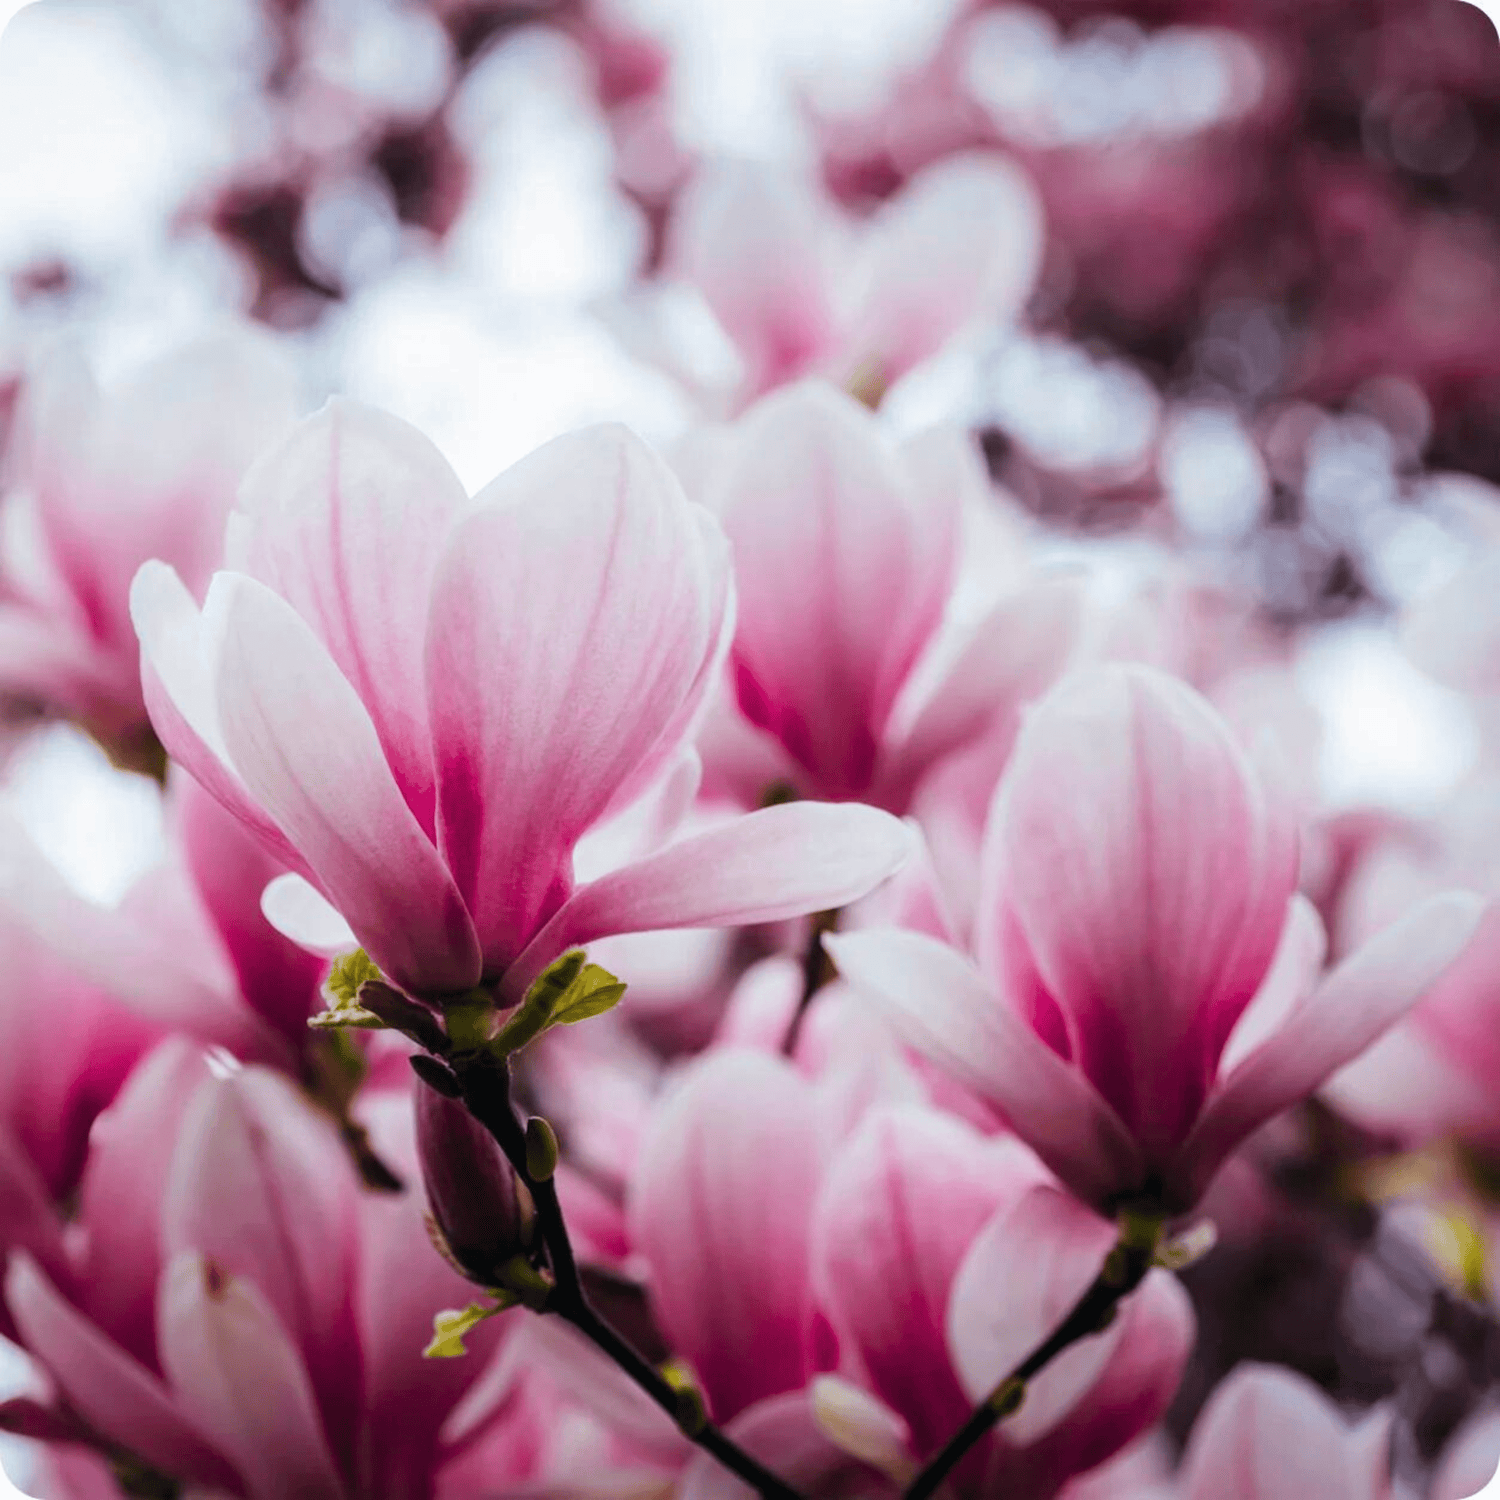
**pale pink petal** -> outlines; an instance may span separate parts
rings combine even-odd
[[[758,810],[699,833],[578,889],[506,974],[505,991],[518,997],[544,967],[566,949],[609,935],[677,928],[749,925],[840,907],[864,895],[901,866],[913,847],[909,831],[892,816],[869,807],[799,802]]]
[[[130,590],[131,617],[140,640],[142,689],[154,729],[170,756],[289,865],[300,868],[300,861],[280,829],[250,795],[228,756],[221,731],[214,678],[213,649],[199,607],[174,570],[163,562],[147,561],[138,570]]]
[[[804,372],[826,352],[834,335],[833,302],[840,228],[833,210],[812,185],[799,182],[784,169],[746,162],[713,162],[699,172],[678,201],[671,228],[669,259],[677,274],[695,284],[745,359],[750,394],[758,394]]]
[[[164,1041],[135,1069],[112,1106],[97,1118],[91,1134],[89,1156],[79,1192],[79,1221],[85,1230],[78,1264],[80,1300],[85,1311],[124,1348],[150,1366],[155,1363],[154,1299],[161,1260],[160,1218],[168,1168],[184,1112],[195,1092],[209,1077],[200,1048],[182,1037]]]
[[[63,1224],[46,1185],[7,1129],[0,1127],[0,1227],[0,1250],[14,1248],[24,1249],[34,1256],[51,1275],[63,1277],[69,1269],[62,1239]]]
[[[864,285],[851,322],[849,369],[870,365],[889,383],[969,325],[1007,320],[1020,310],[1041,266],[1044,226],[1040,196],[1022,169],[998,154],[973,152],[951,155],[917,173],[873,221],[863,253]]]
[[[902,1487],[853,1456],[831,1439],[818,1419],[813,1401],[806,1391],[794,1391],[758,1402],[727,1425],[728,1436],[798,1491],[811,1495],[858,1495],[863,1500],[897,1500]],[[753,1500],[756,1492],[708,1454],[697,1453],[685,1468],[676,1493],[677,1500]]]
[[[1429,1500],[1474,1500],[1500,1472],[1500,1414],[1492,1411],[1477,1418],[1470,1419],[1448,1443],[1429,1495]]]
[[[29,1350],[43,1363],[73,1406],[97,1429],[169,1474],[237,1489],[232,1469],[194,1424],[157,1377],[106,1337],[99,1329],[62,1298],[28,1255],[13,1255],[6,1280],[6,1300]]]
[[[438,780],[441,847],[476,921],[489,973],[502,972],[570,893],[572,845],[631,787],[642,791],[675,758],[710,685],[726,628],[732,586],[725,543],[709,515],[687,501],[664,463],[622,427],[599,427],[557,439],[510,469],[484,491],[470,515],[455,528],[435,580],[425,659]]]
[[[633,1238],[649,1269],[648,1282],[659,1324],[673,1349],[697,1371],[717,1420],[727,1420],[760,1398],[799,1388],[808,1372],[807,1332],[811,1310],[808,1277],[810,1219],[822,1167],[823,1147],[814,1090],[783,1061],[759,1053],[735,1050],[710,1053],[696,1062],[653,1118],[631,1187],[629,1209]]]
[[[1106,1367],[1065,1418],[1036,1442],[1020,1450],[997,1444],[990,1476],[1001,1493],[1050,1494],[1067,1479],[1103,1463],[1163,1419],[1176,1394],[1195,1341],[1196,1326],[1192,1302],[1178,1280],[1167,1271],[1151,1270],[1140,1288],[1125,1302],[1116,1319],[1119,1333]]]
[[[1296,828],[1274,807],[1228,727],[1201,696],[1152,667],[1114,666],[1074,673],[1038,704],[1022,730],[998,794],[986,839],[986,864],[999,873],[1004,908],[1066,1026],[1070,1054],[1148,1151],[1159,1158],[1178,1145],[1201,1110],[1226,1037],[1262,982],[1276,949],[1296,877]]]
[[[232,1276],[254,1284],[297,1344],[319,1392],[327,1402],[330,1427],[343,1434],[359,1395],[348,1374],[358,1364],[353,1306],[356,1194],[352,1168],[332,1122],[307,1104],[291,1085],[266,1069],[248,1068],[202,1087],[184,1113],[162,1208],[162,1242],[164,1255],[193,1250]]]
[[[904,806],[919,780],[946,756],[983,738],[994,741],[994,765],[1001,766],[1020,723],[1021,710],[1050,687],[1073,655],[1081,617],[1082,585],[1076,578],[1040,578],[1002,600],[978,624],[918,712],[913,723],[891,753],[881,780],[882,797],[891,805]]]
[[[163,1273],[159,1302],[159,1341],[166,1370],[181,1406],[233,1461],[243,1475],[249,1500],[342,1500],[345,1494],[319,1420],[316,1402],[303,1361],[271,1306],[254,1286],[230,1275],[210,1259],[188,1252],[175,1257]]]
[[[1196,1421],[1181,1473],[1183,1500],[1368,1500],[1382,1500],[1384,1486],[1377,1487],[1378,1476],[1365,1471],[1356,1437],[1328,1398],[1305,1378],[1279,1367],[1242,1365],[1219,1386]]]
[[[876,1004],[905,1041],[934,1060],[1005,1115],[1020,1135],[1067,1184],[1088,1200],[1103,1202],[1120,1192],[1140,1186],[1144,1169],[1137,1147],[1110,1108],[1078,1071],[1056,1054],[987,985],[975,969],[954,950],[920,934],[885,930],[831,936],[824,941],[843,975],[857,991]]]
[[[951,1280],[976,1237],[1001,1204],[1015,1201],[1043,1176],[1041,1165],[1013,1140],[987,1141],[956,1121],[927,1108],[878,1108],[842,1147],[830,1165],[814,1219],[813,1274],[819,1300],[840,1337],[841,1353],[852,1354],[877,1394],[907,1421],[917,1455],[933,1453],[964,1420],[972,1403],[959,1384],[949,1359],[945,1330]],[[996,1282],[989,1287],[988,1307],[1010,1306],[993,1298]]]
[[[276,877],[267,884],[261,896],[260,907],[265,919],[275,931],[309,952],[328,956],[348,952],[359,946],[356,936],[343,916],[320,892],[301,876],[289,872]]]
[[[434,828],[433,764],[427,714],[423,653],[433,574],[451,525],[468,503],[463,487],[433,443],[405,422],[350,401],[335,398],[253,467],[240,490],[233,567],[258,579],[286,599],[322,640],[339,669],[369,711],[387,759],[408,804],[430,836]]]
[[[956,562],[960,501],[957,491],[935,497],[920,495],[867,409],[832,387],[810,383],[774,393],[746,414],[737,431],[737,444],[710,497],[734,545],[740,611],[732,657],[740,708],[752,722],[774,734],[805,772],[817,794],[836,800],[866,795],[875,777],[877,756],[896,697],[941,620]]]
[[[1227,1076],[1242,1060],[1273,1035],[1312,991],[1322,970],[1327,950],[1327,936],[1316,908],[1301,894],[1293,897],[1274,960],[1262,984],[1230,1034],[1220,1060],[1220,1072]]]
[[[373,959],[398,982],[422,993],[465,990],[479,978],[479,956],[471,920],[444,865],[398,790],[365,707],[307,625],[274,593],[243,575],[217,575],[204,614],[218,622],[222,639],[216,673],[220,718],[227,748],[246,785],[298,849]]]
[[[954,1277],[947,1312],[948,1343],[956,1370],[972,1403],[983,1400],[1063,1319],[1095,1279],[1116,1239],[1115,1226],[1057,1189],[1040,1184],[998,1212],[975,1238]],[[1072,1410],[1109,1362],[1120,1333],[1117,1325],[1066,1350],[1030,1383],[1021,1408],[1002,1429],[1007,1440],[1019,1446],[1035,1441]]]
[[[1485,908],[1482,900],[1470,893],[1452,892],[1426,899],[1339,965],[1281,1027],[1222,1081],[1169,1172],[1169,1189],[1185,1207],[1197,1199],[1227,1155],[1254,1130],[1285,1108],[1312,1094],[1327,1078],[1358,1055],[1413,1006],[1469,941]]]

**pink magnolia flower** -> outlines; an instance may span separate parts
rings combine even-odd
[[[582,835],[678,764],[730,630],[732,588],[725,542],[710,515],[687,502],[665,465],[622,428],[596,428],[555,440],[498,478],[471,503],[436,449],[407,425],[340,401],[302,426],[247,477],[232,528],[236,570],[215,575],[201,613],[171,568],[152,562],[138,576],[132,595],[152,719],[171,754],[325,896],[293,877],[271,889],[282,929],[333,946],[358,941],[397,983],[430,996],[498,980],[513,1000],[560,951],[615,932],[761,921],[840,904],[873,887],[905,857],[905,832],[867,808],[781,807],[720,825],[575,887],[571,854]]]
[[[1482,906],[1477,896],[1452,892],[1421,904],[1315,984],[1322,955],[1321,923],[1296,893],[1296,829],[1272,800],[1223,721],[1189,688],[1149,667],[1112,665],[1074,674],[1032,710],[997,793],[985,841],[986,885],[975,936],[979,967],[932,937],[892,930],[853,933],[827,940],[845,978],[881,1007],[901,1033],[996,1107],[1071,1188],[1099,1206],[1142,1197],[1177,1211],[1192,1206],[1227,1155],[1262,1122],[1310,1093],[1414,1004],[1468,941]]]
[[[0,688],[12,714],[22,708],[76,719],[121,755],[148,726],[140,690],[139,649],[127,607],[131,580],[142,562],[155,556],[173,563],[190,592],[199,597],[222,553],[224,526],[237,483],[256,454],[289,426],[293,417],[291,369],[269,340],[246,331],[209,338],[163,355],[102,394],[77,358],[58,353],[40,367],[28,384],[18,424],[16,492],[10,496],[3,569],[5,601],[0,607]]]
[[[1180,1500],[1388,1500],[1393,1493],[1389,1471],[1389,1412],[1377,1410],[1357,1427],[1351,1427],[1330,1400],[1305,1378],[1278,1367],[1242,1365],[1215,1391],[1194,1426],[1175,1491]]]
[[[671,228],[668,260],[678,276],[697,286],[744,361],[743,395],[750,399],[804,374],[823,374],[839,383],[854,381],[878,392],[973,325],[1009,319],[1019,310],[1040,268],[1043,228],[1036,192],[1023,172],[999,153],[958,154],[915,174],[900,194],[865,223],[853,225],[813,185],[797,183],[783,170],[722,163],[705,169],[684,193]]]
[[[361,1194],[331,1121],[311,1108],[282,1077],[256,1068],[213,1079],[193,1047],[173,1040],[149,1056],[102,1119],[83,1181],[68,1266],[50,1273],[26,1254],[12,1259],[5,1297],[23,1341],[94,1442],[191,1487],[257,1500],[295,1496],[403,1500],[432,1494],[446,1452],[439,1436],[446,1418],[484,1368],[483,1358],[433,1363],[420,1358],[437,1308],[463,1305],[471,1290],[429,1247],[416,1188],[399,1195]],[[416,1181],[409,1103],[386,1094],[382,1119],[371,1121],[380,1150]],[[476,1334],[476,1354],[490,1347],[498,1329]]]
[[[947,756],[999,733],[991,774],[998,772],[1021,704],[1044,690],[1062,669],[1073,647],[1079,605],[1072,581],[1041,578],[1001,595],[923,680],[956,588],[967,512],[990,507],[989,485],[966,441],[936,430],[893,448],[867,409],[832,387],[808,381],[766,397],[732,428],[701,491],[734,543],[739,615],[730,660],[735,696],[745,719],[775,739],[789,780],[809,796],[836,800],[860,798],[903,813],[922,779]]]

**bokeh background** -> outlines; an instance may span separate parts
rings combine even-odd
[[[76,346],[105,385],[152,355],[230,320],[258,323],[296,364],[307,408],[337,390],[383,405],[428,431],[472,487],[560,430],[617,417],[669,451],[698,420],[732,413],[755,377],[695,249],[711,191],[738,173],[766,195],[765,275],[778,275],[777,226],[825,249],[836,277],[842,248],[930,165],[975,149],[1009,156],[1035,187],[1034,211],[1008,228],[1031,288],[1012,314],[977,325],[887,390],[881,410],[897,431],[955,419],[977,434],[995,482],[1047,524],[1054,552],[1087,551],[1122,586],[1174,555],[1231,591],[1286,643],[1317,733],[1307,741],[1323,808],[1431,812],[1474,766],[1485,728],[1475,705],[1422,674],[1400,650],[1393,622],[1495,535],[1500,478],[1500,42],[1483,10],[1457,0],[757,0],[44,0],[0,15],[0,457],[30,371],[61,343]],[[57,724],[16,740],[0,796],[85,894],[109,903],[162,851],[155,784],[117,770],[82,732]],[[1218,1265],[1235,1283],[1220,1301],[1277,1323],[1260,1355],[1307,1365],[1343,1357],[1327,1328],[1327,1258],[1311,1250],[1307,1267]],[[1206,1324],[1207,1359],[1249,1335]],[[1378,1358],[1367,1367],[1370,1398],[1384,1393]],[[1388,1286],[1371,1317],[1392,1317]]]

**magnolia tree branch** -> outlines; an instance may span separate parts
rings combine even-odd
[[[992,1390],[948,1441],[922,1468],[904,1491],[904,1500],[928,1500],[975,1446],[1005,1418],[1021,1407],[1029,1383],[1069,1346],[1104,1330],[1111,1323],[1120,1303],[1141,1284],[1155,1260],[1160,1230],[1159,1221],[1133,1217],[1123,1218],[1120,1238],[1107,1257],[1098,1275],[1057,1328]]]
[[[555,1282],[542,1310],[562,1317],[612,1360],[674,1423],[689,1440],[712,1455],[766,1500],[803,1500],[799,1493],[734,1443],[708,1417],[698,1393],[675,1386],[596,1311],[585,1292],[550,1167],[538,1172],[528,1150],[528,1134],[511,1102],[509,1064],[486,1050],[472,1053],[451,1053],[445,1060],[465,1107],[489,1132],[531,1194],[536,1210],[538,1232],[546,1249]]]

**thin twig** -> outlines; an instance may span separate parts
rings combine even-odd
[[[1027,1384],[1067,1347],[1106,1328],[1121,1301],[1139,1286],[1153,1264],[1156,1247],[1156,1232],[1140,1233],[1137,1226],[1127,1226],[1094,1281],[1055,1330],[996,1386],[936,1455],[925,1464],[904,1491],[904,1500],[928,1500],[963,1459],[1002,1419],[1016,1411],[1024,1399]]]
[[[599,1348],[672,1420],[683,1434],[714,1457],[766,1500],[803,1500],[799,1493],[735,1444],[704,1414],[700,1401],[687,1399],[592,1306],[585,1292],[553,1178],[534,1179],[527,1166],[525,1129],[511,1102],[508,1064],[486,1052],[470,1056],[450,1055],[448,1061],[468,1111],[488,1130],[531,1193],[535,1207],[537,1228],[548,1255],[555,1283],[544,1310],[562,1317]]]

